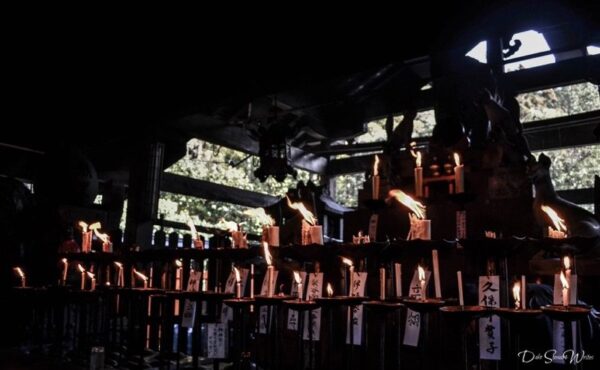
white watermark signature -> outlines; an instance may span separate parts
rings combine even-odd
[[[524,350],[516,354],[518,355],[522,363],[530,363],[534,361],[543,361],[544,364],[549,364],[556,360],[570,364],[578,364],[584,361],[589,361],[594,360],[594,355],[587,353],[583,350],[580,353],[570,349],[560,353],[555,349],[550,349],[542,353],[538,353],[528,350]]]

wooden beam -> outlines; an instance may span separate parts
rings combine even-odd
[[[529,123],[524,124],[524,134],[530,146],[531,150],[546,150],[564,147],[587,145],[598,143],[593,131],[600,122],[600,110],[552,119]]]
[[[162,191],[208,199],[208,200],[225,202],[250,207],[267,207],[279,201],[279,198],[269,195],[240,189],[228,186],[191,178],[170,173],[163,173],[161,188]]]

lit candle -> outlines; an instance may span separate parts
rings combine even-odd
[[[176,269],[175,284],[175,290],[182,290],[182,270],[183,272],[182,262],[179,260],[175,260],[175,263],[177,267]]]
[[[394,263],[395,280],[396,282],[395,286],[396,288],[396,297],[402,297],[402,289],[401,270],[401,264],[399,263]]]
[[[426,300],[426,275],[424,270],[419,264],[418,266],[418,276],[420,283],[420,288],[421,300],[424,301]]]
[[[562,286],[562,298],[563,306],[567,307],[568,305],[569,307],[569,287],[570,289],[569,283],[563,271],[561,271],[560,278]]]
[[[459,297],[459,304],[460,306],[464,306],[463,286],[462,276],[462,272],[457,270],[458,293]]]
[[[294,275],[294,279],[297,286],[297,297],[299,301],[302,301],[303,291],[303,286],[300,274],[296,271],[293,272]]]
[[[19,267],[15,267],[14,270],[16,272],[20,279],[22,288],[26,287],[26,278],[25,274],[21,268]]]
[[[557,213],[555,210],[548,206],[542,205],[541,207],[542,211],[546,213],[554,225],[554,229],[552,226],[548,226],[548,237],[558,239],[562,239],[567,237],[567,230],[565,222]]]
[[[237,299],[241,299],[241,279],[239,270],[235,267],[234,266],[234,270],[236,282],[236,297]]]
[[[517,310],[521,308],[520,303],[521,299],[520,290],[520,284],[519,282],[515,282],[513,286],[512,293],[513,291],[513,298],[515,302],[515,309],[517,309]]]
[[[275,226],[275,220],[269,215],[265,212],[264,208],[255,208],[244,211],[244,214],[251,217],[256,219],[262,226],[262,234],[261,241],[267,242],[270,246],[275,247],[279,246],[279,227]]]
[[[119,287],[123,287],[124,285],[124,279],[123,266],[121,262],[115,261],[114,263],[117,268],[117,286]]]
[[[458,153],[454,153],[454,158],[456,166],[454,167],[455,179],[455,193],[464,193],[464,166],[460,161],[460,157]]]
[[[563,258],[563,262],[565,274],[565,277],[569,285],[569,294],[570,292],[570,286],[572,282],[571,275],[571,261],[569,256],[564,256]],[[569,296],[569,303],[570,301],[570,294]]]
[[[149,272],[149,287],[152,287],[153,285],[153,266],[151,266]]]
[[[82,231],[82,237],[81,252],[86,253],[91,251],[92,232],[87,229],[89,229],[88,224],[80,220],[78,224]]]
[[[347,289],[347,295],[350,296],[352,295],[354,268],[352,260],[348,259],[349,258],[342,257],[342,262],[348,266],[349,281],[349,285]]]
[[[263,244],[264,256],[268,266],[267,269],[267,295],[268,297],[272,297],[274,293],[274,268],[272,265],[272,257],[269,250],[268,245],[269,244],[265,242],[261,243]]]
[[[380,277],[380,299],[381,301],[385,301],[386,297],[386,291],[385,293],[386,285],[386,276],[385,269],[386,268],[382,267],[379,269]]]
[[[88,276],[91,280],[91,286],[90,290],[93,291],[95,290],[96,286],[96,282],[95,275],[92,273],[88,271],[87,274]]]
[[[143,285],[144,289],[147,289],[148,287],[148,277],[145,275],[134,269],[133,270],[134,274],[141,280],[143,281]]]
[[[434,280],[435,296],[437,298],[442,298],[441,289],[440,277],[439,264],[438,251],[434,248],[432,251],[432,256]]]
[[[422,161],[421,152],[417,152],[416,155],[416,166],[414,170],[415,184],[415,195],[418,197],[423,197],[423,174]]]
[[[250,298],[254,299],[254,264],[251,264],[250,267]]]
[[[111,243],[109,235],[105,233],[100,233],[97,228],[93,229],[95,236],[102,241],[102,252],[106,252],[108,253],[112,252],[112,243]],[[101,224],[97,223],[96,223],[89,227],[91,228],[92,226],[99,225]]]
[[[333,291],[332,287],[330,283],[328,283],[327,286],[327,291],[328,297],[332,297],[333,295]]]
[[[63,286],[66,285],[67,274],[68,270],[68,261],[66,258],[62,258],[63,267],[62,276],[62,284]]]
[[[527,286],[526,279],[525,275],[522,275],[521,278],[521,305],[523,309],[526,309],[527,308],[526,292]]]
[[[379,159],[378,155],[375,155],[373,170],[372,183],[372,198],[375,199],[379,199],[380,182],[379,169],[378,170],[379,163]]]
[[[80,265],[82,264],[78,264],[78,268],[81,274],[81,284],[80,288],[81,290],[85,290],[85,279],[86,273],[85,269]]]

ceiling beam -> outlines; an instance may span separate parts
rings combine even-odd
[[[170,173],[162,173],[161,191],[190,196],[197,197],[213,201],[220,201],[254,208],[259,207],[267,207],[279,201],[279,198],[266,194],[240,189],[233,187],[187,177]]]
[[[559,196],[573,203],[578,204],[593,204],[594,200],[594,188],[583,188],[585,189],[580,189],[558,190],[557,192]]]

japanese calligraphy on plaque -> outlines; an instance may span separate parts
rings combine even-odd
[[[361,345],[362,343],[363,310],[363,305],[357,305],[349,308],[348,318],[347,331],[346,343],[350,344],[352,339],[354,345]],[[351,296],[364,296],[367,274],[366,272],[354,272],[353,285],[351,291]],[[351,339],[350,335],[354,336]]]
[[[273,313],[273,307],[261,306],[259,313],[259,333],[263,334],[267,334],[267,329],[268,315]],[[268,276],[265,274],[261,288],[261,295],[268,295]],[[271,288],[274,293],[275,289],[279,271],[275,270],[274,269],[273,274],[272,284]],[[269,309],[272,311],[269,313]],[[275,320],[271,320],[272,323]]]
[[[197,302],[186,299],[184,303],[184,307],[181,326],[185,328],[191,328],[194,326]],[[199,292],[200,284],[202,276],[202,272],[198,271],[199,272],[194,271],[190,273],[187,286],[187,291],[192,291]]]
[[[290,309],[288,312],[288,316],[287,327],[288,330],[296,331],[298,327],[298,311]],[[307,274],[306,272],[300,272],[300,276],[302,284],[302,286],[306,286],[306,282]],[[297,284],[293,283],[290,293],[291,296],[296,296],[297,292]]]
[[[304,315],[304,327],[303,338],[308,341],[312,337],[313,340],[320,340],[321,314],[321,308],[310,311],[311,318],[308,311]],[[312,273],[309,274],[306,298],[310,300],[321,297],[322,296],[323,280],[323,273]]]
[[[501,335],[500,318],[496,315],[493,315],[479,319],[479,337],[480,359],[491,360],[501,360]],[[487,307],[499,307],[500,291],[499,276],[494,275],[490,276],[479,276],[478,295],[479,305]]]
[[[564,353],[567,348],[565,348],[565,323],[553,320],[553,348],[560,354]],[[560,274],[555,274],[554,277],[553,304],[562,305],[562,284],[560,280]],[[576,304],[577,290],[577,275],[573,274],[569,282],[570,284],[569,295],[569,304]],[[576,323],[573,322],[570,329],[572,332],[571,338],[573,338],[573,342],[571,348],[575,348],[576,328]],[[565,364],[564,359],[560,356],[555,356],[552,362],[559,364]]]
[[[421,318],[420,313],[407,308],[405,327],[405,331],[403,341],[404,345],[416,347],[419,341]],[[417,299],[421,298],[421,285],[419,280],[417,271],[415,271],[412,278],[409,288],[409,296],[412,298]],[[427,289],[431,275],[431,271],[426,271],[425,274],[426,281],[425,285],[425,289]]]

